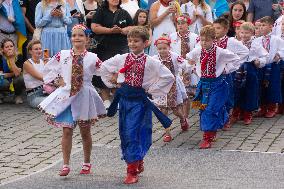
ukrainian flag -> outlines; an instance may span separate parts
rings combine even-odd
[[[18,37],[18,45],[17,43],[19,53],[22,54],[22,47],[25,42],[27,39],[27,37],[25,23],[24,17],[18,0],[12,0],[12,4],[14,12],[15,17],[15,21],[13,24],[16,30],[16,33]],[[8,18],[6,10],[3,5],[1,8],[0,6],[0,14]]]

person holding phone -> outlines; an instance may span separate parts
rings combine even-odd
[[[66,0],[66,5],[68,8],[69,9],[72,23],[68,25],[67,26],[67,32],[69,37],[71,37],[71,31],[74,25],[79,24],[85,23],[84,15],[83,14],[81,8],[80,8],[83,3],[82,0]]]
[[[61,50],[66,49],[70,49],[71,47],[70,40],[67,34],[66,26],[72,23],[69,6],[67,6],[64,0],[43,0],[36,6],[35,19],[35,24],[37,28],[42,28],[41,36],[42,48],[44,49],[48,49],[51,57]]]
[[[87,0],[83,3],[84,12],[85,12],[86,25],[88,28],[92,28],[91,27],[92,20],[95,14],[97,9],[100,5],[99,4],[96,0]]]

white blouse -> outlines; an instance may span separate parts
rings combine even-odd
[[[235,71],[239,68],[239,64],[240,60],[239,56],[232,52],[226,49],[223,49],[219,47],[217,47],[216,54],[216,77],[219,77],[226,69],[226,73],[231,73]],[[200,62],[201,52],[202,48],[199,46],[195,48],[190,52],[186,55],[187,59],[192,60],[197,64],[191,67],[195,67],[196,68],[196,72],[199,77],[201,77],[201,66]]]
[[[158,98],[161,96],[163,96],[168,93],[171,88],[174,81],[174,77],[170,70],[165,67],[161,62],[147,55],[144,72],[144,74],[142,86],[148,93],[152,94],[153,98]],[[127,57],[128,53],[120,55],[117,55],[103,62],[100,69],[99,68],[100,75],[103,81],[106,85],[106,86],[110,88],[114,88],[116,86],[110,82],[111,79],[114,73],[118,73],[118,77],[117,82],[119,83],[123,83],[125,79],[124,74],[125,73],[119,73],[120,69],[123,68]]]
[[[23,76],[26,88],[27,89],[33,89],[39,86],[43,85],[43,82],[33,77],[33,76],[26,72],[24,72]],[[31,63],[35,70],[41,74],[43,74],[44,66],[45,66],[43,60],[42,61],[41,59],[39,64],[34,63],[32,59],[27,60]]]
[[[281,37],[282,33],[282,28],[281,30],[282,25],[283,15],[282,15],[275,21],[274,26],[272,30],[272,35],[277,35],[275,36]]]
[[[213,23],[212,12],[210,6],[206,4],[207,8],[206,10],[203,10],[200,4],[196,7],[195,6],[190,0],[188,3],[181,5],[181,11],[184,15],[184,13],[188,14],[191,20],[193,20],[194,16],[194,11],[197,11],[199,15],[201,15],[208,21],[212,23]],[[202,22],[200,18],[198,18],[189,26],[189,30],[194,33],[199,34],[201,29],[203,26]]]
[[[179,37],[177,32],[170,34],[171,46],[171,50],[176,53],[179,54],[181,54],[181,38]],[[190,50],[194,49],[197,43],[197,41],[198,35],[194,33],[190,32],[189,41],[188,45],[190,48]]]

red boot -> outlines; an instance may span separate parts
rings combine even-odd
[[[216,137],[216,132],[210,131],[206,131],[208,132],[204,132],[203,136],[203,140],[199,147],[201,149],[206,149],[211,148],[212,143],[213,141]]]
[[[252,120],[252,112],[247,112],[246,110],[244,113],[244,124],[247,125],[251,124]]]
[[[235,107],[237,108],[234,108],[231,116],[230,117],[230,123],[231,125],[235,123],[240,119],[241,109],[239,107]]]
[[[144,170],[144,161],[143,160],[139,160],[139,163],[137,171],[138,174],[142,173]]]
[[[229,119],[222,129],[224,131],[228,131],[231,127],[230,119]]]
[[[137,170],[138,170],[139,161],[134,161],[136,162],[128,163],[127,166],[127,175],[124,181],[124,184],[133,184],[137,182],[138,182],[138,174]]]
[[[266,118],[272,118],[276,115],[277,107],[277,106],[274,102],[273,104],[269,104],[267,110],[267,111],[265,115]]]
[[[264,117],[267,112],[267,105],[261,105],[259,111],[257,112],[256,117]]]
[[[182,131],[187,131],[189,127],[187,119],[182,119],[184,120],[180,120],[181,127]]]

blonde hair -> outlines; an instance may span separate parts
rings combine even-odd
[[[41,1],[42,3],[42,8],[45,9],[48,5],[50,2],[50,0],[43,0]],[[63,7],[65,5],[65,1],[63,0],[57,0],[59,4],[61,4]]]
[[[40,44],[41,46],[41,41],[39,40],[33,40],[35,39],[32,40],[28,43],[27,48],[28,51],[32,50],[33,46],[37,44]]]
[[[242,23],[240,27],[241,29],[249,31],[254,32],[255,28],[255,26],[250,22],[245,22],[243,23]]]
[[[214,39],[215,39],[215,30],[213,26],[211,25],[207,25],[203,27],[202,27],[200,32],[200,36],[208,37]]]

